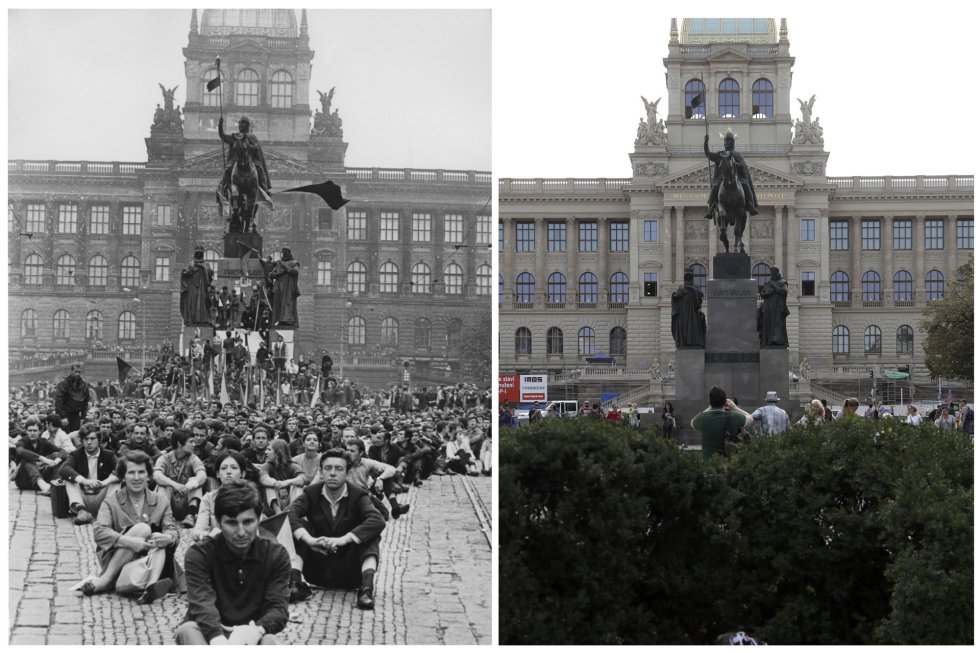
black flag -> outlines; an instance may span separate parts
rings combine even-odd
[[[207,82],[206,87],[209,92],[212,91],[220,85],[220,75]]]
[[[351,200],[342,198],[341,187],[329,180],[322,183],[304,186],[285,190],[280,192],[307,192],[316,194],[322,198],[332,210],[338,210]]]
[[[129,371],[134,367],[128,363],[118,356],[116,356],[117,367],[118,373],[119,383],[121,387],[125,382]]]
[[[685,113],[687,118],[691,118],[694,113],[694,109],[702,105],[702,94],[700,93],[691,98],[690,105],[685,109]]]

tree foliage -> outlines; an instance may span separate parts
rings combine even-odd
[[[974,365],[973,347],[974,329],[973,308],[974,268],[972,255],[967,263],[957,268],[955,276],[946,286],[943,299],[933,302],[926,307],[920,329],[926,333],[924,344],[925,362],[933,378],[940,376],[958,379],[973,379]]]
[[[501,639],[503,644],[704,644],[724,632],[744,629],[773,644],[973,643],[973,446],[961,433],[893,423],[834,423],[811,429],[796,428],[777,438],[762,438],[743,446],[730,460],[718,459],[708,464],[665,441],[599,420],[546,420],[528,428],[503,430],[501,444],[501,510],[500,601]]]

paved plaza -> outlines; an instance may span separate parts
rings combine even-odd
[[[376,580],[376,610],[358,611],[355,592],[317,589],[308,601],[290,605],[290,621],[278,639],[285,644],[491,644],[491,479],[486,477],[432,476],[421,488],[414,488],[405,496],[413,508],[404,518],[389,522],[382,536],[381,559]],[[98,568],[91,525],[74,526],[70,519],[53,519],[50,500],[30,492],[20,492],[11,483],[9,506],[10,515],[9,572],[10,644],[174,644],[174,630],[183,619],[187,601],[172,594],[149,606],[138,606],[135,601],[112,594],[87,597],[69,588]],[[182,530],[177,559],[181,561],[190,542],[190,530]]]

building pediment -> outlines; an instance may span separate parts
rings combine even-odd
[[[697,188],[703,189],[710,185],[710,174],[707,162],[691,168],[681,171],[674,175],[665,178],[657,184],[657,188],[664,191]],[[749,169],[753,184],[757,189],[761,187],[798,188],[804,184],[797,178],[761,165],[749,163]]]
[[[727,46],[709,54],[706,58],[708,62],[731,61],[750,61],[751,57],[743,50],[735,46]]]
[[[220,148],[187,160],[175,167],[175,171],[182,176],[220,175],[225,168],[227,153],[223,154]],[[297,160],[273,149],[263,148],[263,152],[270,174],[274,180],[276,173],[320,174],[318,170],[305,162]]]
[[[257,51],[266,52],[270,52],[270,49],[261,40],[250,38],[246,38],[242,40],[234,39],[232,44],[224,48],[225,52],[231,52],[242,51],[251,54]]]

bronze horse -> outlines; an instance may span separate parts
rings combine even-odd
[[[720,170],[723,179],[718,190],[718,200],[715,215],[715,223],[718,228],[720,238],[724,245],[726,253],[730,251],[727,229],[730,225],[734,225],[734,247],[736,252],[745,254],[745,250],[742,238],[747,221],[746,202],[744,190],[739,180],[737,167],[738,163],[730,153],[724,151],[721,155]]]
[[[230,231],[246,233],[254,230],[254,220],[257,209],[256,199],[259,187],[258,172],[247,143],[244,139],[237,139],[231,150],[231,156],[234,161],[231,177],[232,196],[231,201],[233,214],[229,217]]]

